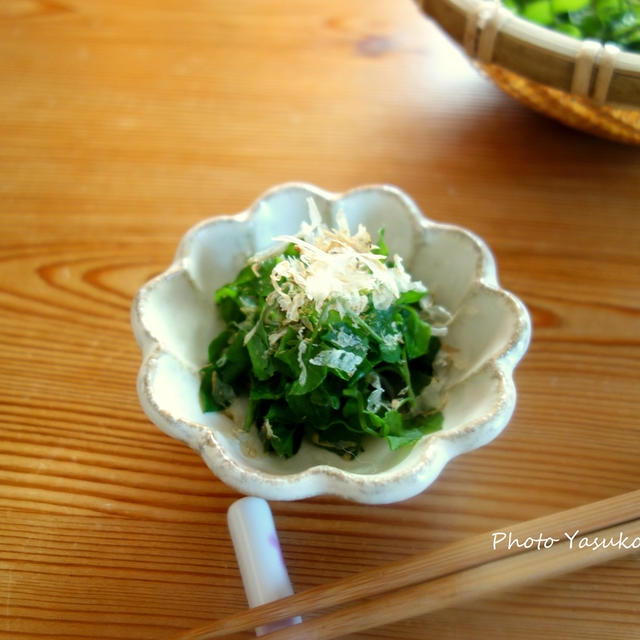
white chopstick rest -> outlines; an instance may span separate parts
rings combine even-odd
[[[229,508],[227,514],[227,521],[246,595],[248,604],[251,608],[292,595],[293,590],[283,558],[272,514],[267,502],[261,498],[247,497],[234,502]],[[260,636],[280,628],[301,622],[300,616],[255,628],[256,635]]]

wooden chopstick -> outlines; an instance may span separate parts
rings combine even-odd
[[[629,493],[499,529],[448,545],[438,550],[422,553],[392,564],[369,570],[214,622],[195,629],[172,636],[172,640],[206,640],[223,637],[274,621],[384,593],[384,598],[363,603],[263,636],[272,640],[285,640],[289,638],[326,639],[425,613],[483,595],[490,591],[523,584],[609,560],[632,551],[621,546],[595,551],[588,547],[579,550],[579,539],[596,535],[600,538],[619,533],[621,525],[625,524],[625,533],[631,540],[640,535],[640,489]],[[494,533],[510,532],[512,539],[522,542],[542,535],[546,539],[559,539],[550,549],[530,551],[519,545],[494,544]],[[572,536],[579,530],[571,544],[567,536]]]
[[[550,548],[541,552],[531,551],[506,558],[395,591],[377,598],[308,621],[264,636],[270,640],[328,640],[456,605],[510,588],[515,588],[614,559],[633,551],[629,548],[613,546],[595,551],[590,546],[580,547],[580,538],[574,538],[572,547],[568,540],[555,544]],[[625,534],[632,539],[640,535],[640,519],[625,523]],[[599,538],[617,538],[621,528],[617,526],[597,532]],[[592,542],[591,536],[583,536],[584,541]]]

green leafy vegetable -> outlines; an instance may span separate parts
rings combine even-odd
[[[579,39],[595,39],[604,43],[612,42],[629,51],[640,51],[640,0],[504,0],[504,5],[526,19]]]
[[[337,230],[329,230],[312,216],[312,224],[305,227],[276,254],[252,260],[234,279],[217,290],[214,299],[226,328],[210,342],[207,365],[201,370],[200,402],[204,411],[222,411],[239,396],[249,397],[244,428],[256,428],[267,450],[286,458],[296,453],[303,439],[350,459],[361,453],[369,437],[385,438],[392,449],[411,444],[442,426],[442,414],[436,408],[424,407],[419,396],[434,378],[433,364],[440,347],[439,338],[433,336],[425,311],[429,297],[424,285],[412,281],[397,256],[390,257],[382,232],[378,244],[373,244],[363,227],[352,237],[343,221]]]

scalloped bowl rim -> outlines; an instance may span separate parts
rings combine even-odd
[[[512,372],[528,348],[531,334],[531,323],[527,309],[517,297],[500,287],[492,253],[482,239],[472,232],[457,225],[436,222],[424,216],[412,199],[397,187],[384,184],[365,185],[342,192],[331,192],[304,182],[288,182],[271,188],[258,197],[250,207],[239,213],[214,216],[200,221],[185,233],[179,244],[173,261],[167,269],[147,282],[136,294],[131,309],[132,328],[143,355],[137,379],[137,391],[142,408],[149,419],[165,433],[186,443],[198,452],[212,472],[223,482],[242,493],[262,497],[268,500],[297,500],[323,495],[333,495],[364,504],[381,504],[401,501],[421,493],[434,481],[452,458],[489,443],[507,426],[515,408],[517,398]],[[478,289],[484,288],[507,299],[516,316],[515,328],[502,350],[485,362],[478,370],[486,368],[497,380],[502,392],[491,409],[483,415],[454,429],[436,432],[422,439],[412,449],[420,454],[411,466],[401,470],[393,468],[370,474],[359,474],[326,464],[319,464],[300,471],[285,474],[271,473],[239,464],[218,441],[209,426],[173,414],[158,403],[151,390],[151,379],[153,371],[166,351],[150,330],[144,325],[142,308],[149,293],[160,282],[186,269],[191,241],[204,230],[225,220],[250,221],[264,201],[273,195],[288,190],[300,190],[334,204],[354,195],[374,191],[392,195],[403,203],[414,225],[423,233],[430,228],[464,235],[474,243],[481,256],[474,283]]]

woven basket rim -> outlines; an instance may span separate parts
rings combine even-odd
[[[524,19],[492,0],[420,0],[419,4],[424,12],[435,21],[473,58],[483,63],[495,64],[533,81],[604,104],[627,107],[640,107],[640,54],[619,50],[608,61],[610,76],[606,81],[606,90],[602,96],[602,86],[596,93],[596,84],[601,82],[599,74],[604,67],[602,53],[605,49],[602,44],[595,45],[592,41],[576,39]],[[481,59],[477,51],[469,50],[469,22],[480,10],[500,6],[500,23],[497,27],[489,58]],[[577,63],[581,58],[584,72],[585,43],[591,43],[591,62],[587,61],[586,83],[576,92]],[[477,43],[482,36],[483,25],[474,24],[473,41]]]

